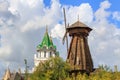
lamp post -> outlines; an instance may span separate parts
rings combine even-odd
[[[27,65],[27,61],[28,60],[24,59],[25,65],[25,80],[29,79],[28,78],[28,70],[29,66]]]

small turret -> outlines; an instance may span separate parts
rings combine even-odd
[[[11,76],[10,69],[8,68],[5,73],[4,78],[3,76],[3,80],[9,80]]]

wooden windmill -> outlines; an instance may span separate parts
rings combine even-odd
[[[62,10],[64,10],[65,26],[66,32],[63,38],[63,43],[66,37],[67,48],[68,52],[67,50],[68,55],[67,53],[67,60],[65,60],[69,63],[70,63],[72,70],[71,68],[71,73],[75,73],[82,72],[82,73],[84,72],[89,73],[93,71],[93,63],[90,52],[88,44],[88,37],[89,33],[92,29],[90,28],[86,25],[79,21],[79,20],[73,24],[67,27],[66,26],[66,22],[65,9]],[[72,37],[69,48],[68,50],[68,46],[67,33],[69,33],[69,36]]]

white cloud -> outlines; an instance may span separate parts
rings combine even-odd
[[[0,25],[3,25],[4,23],[0,18]]]
[[[43,7],[43,3],[42,5],[41,2],[38,1],[39,4],[40,2],[39,6],[34,7],[34,10],[33,8],[29,8],[28,11],[26,11],[22,13],[21,14],[22,17],[20,18],[24,18],[24,21],[26,17],[26,22],[25,20],[23,25],[22,26],[24,27],[21,27],[22,32],[27,31],[29,31],[30,29],[30,31],[34,29],[34,30],[38,29],[47,25],[51,27],[57,23],[61,17],[61,13],[60,8],[61,7],[59,3],[60,2],[58,2],[55,0],[56,1],[52,1],[51,4],[50,8]],[[37,8],[40,6],[42,8]],[[36,11],[34,11],[35,8]],[[28,17],[29,16],[31,17]]]
[[[79,20],[87,24],[90,24],[93,20],[93,11],[90,5],[88,4],[90,3],[83,3],[79,6],[70,6],[66,11],[66,15],[67,13],[66,18],[67,16],[67,21],[70,23],[72,23],[78,20],[78,16],[79,16]],[[88,13],[89,13],[89,14],[88,15]]]
[[[78,20],[78,16],[79,16],[79,20],[86,23],[86,24],[90,24],[93,20],[93,11],[90,5],[88,4],[90,3],[83,3],[79,6],[72,6],[68,7],[70,6],[64,6],[69,8],[66,8],[66,13],[67,23],[70,23],[71,24]],[[65,31],[64,33],[65,28],[63,26],[65,25],[63,23],[65,22],[61,23],[63,24],[58,24],[51,30],[52,36],[52,37],[56,38],[55,37],[60,39],[63,38]],[[62,11],[62,8],[61,9]]]
[[[104,0],[106,1],[101,2],[100,7],[104,9],[106,9],[110,8],[111,4],[108,0]]]
[[[110,66],[114,66],[116,64],[120,67],[118,64],[120,64],[117,60],[118,60],[118,56],[116,56],[116,52],[119,52],[115,50],[118,49],[120,46],[120,42],[119,44],[120,38],[119,39],[120,35],[120,29],[116,27],[118,26],[113,23],[110,23],[108,19],[108,17],[110,17],[111,16],[113,12],[108,11],[107,9],[111,8],[110,7],[110,3],[107,1],[103,1],[105,2],[102,2],[100,7],[95,13],[95,18],[96,20],[92,22],[91,26],[93,27],[93,30],[90,35],[89,39],[90,47],[92,55],[96,56],[93,58],[95,63],[95,65],[99,63],[103,62],[108,65]]]
[[[34,8],[35,7],[39,4],[43,2],[43,0],[20,0],[22,4],[28,5],[30,8]]]
[[[30,20],[26,22],[26,23],[22,28],[21,26],[21,31],[24,32],[28,31],[29,30],[38,29],[42,24],[41,25],[39,24],[40,20],[40,19],[36,17],[36,18],[33,19],[35,20]],[[44,25],[44,24],[43,23],[43,25]]]
[[[3,10],[1,10],[0,17],[0,34],[1,38],[0,43],[0,62],[1,60],[5,63],[8,62],[11,64],[9,66],[12,70],[18,68],[18,65],[22,68],[24,69],[24,59],[26,58],[28,61],[28,65],[32,68],[34,63],[33,62],[33,56],[35,52],[36,54],[36,47],[42,39],[42,37],[41,37],[44,33],[44,31],[42,27],[44,27],[47,25],[49,26],[47,27],[52,27],[58,22],[61,17],[61,13],[60,6],[58,1],[52,1],[50,8],[46,8],[42,0],[26,1],[23,4],[22,0],[11,0],[6,4],[10,6],[8,6],[4,8],[4,12]],[[1,65],[5,65],[5,68],[9,67],[6,64],[0,63]],[[7,1],[2,1],[5,2]],[[4,56],[3,54],[4,52]],[[0,68],[1,70],[1,66]],[[14,65],[16,66],[13,66]]]
[[[116,55],[120,56],[120,49],[118,48],[119,49],[115,49],[114,52]]]
[[[1,11],[4,12],[8,9],[9,6],[7,1],[1,1],[0,4],[0,13]]]
[[[64,35],[65,31],[65,27],[63,25],[59,24],[55,25],[55,26],[51,31],[51,35],[53,38],[62,39]]]
[[[120,12],[117,11],[113,13],[113,19],[115,19],[119,21],[120,21]]]
[[[0,57],[4,57],[3,58],[7,56],[9,56],[12,51],[11,52],[11,47],[9,46],[3,46],[1,47],[0,48]],[[4,54],[4,55],[3,56],[3,54]]]
[[[110,5],[109,1],[105,0],[107,1],[105,1],[100,4],[100,8],[95,12],[95,16],[96,20],[104,22],[105,22],[108,17],[109,17],[110,13],[109,11],[106,11],[106,9],[110,8],[111,3]],[[103,21],[103,20],[104,20],[105,21]]]

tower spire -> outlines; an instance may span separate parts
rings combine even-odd
[[[53,43],[51,33],[50,34],[50,39],[52,45]]]
[[[46,32],[48,32],[48,26],[46,24]]]
[[[11,75],[10,69],[8,68],[5,73],[4,78],[3,76],[3,80],[7,80],[10,79]]]

